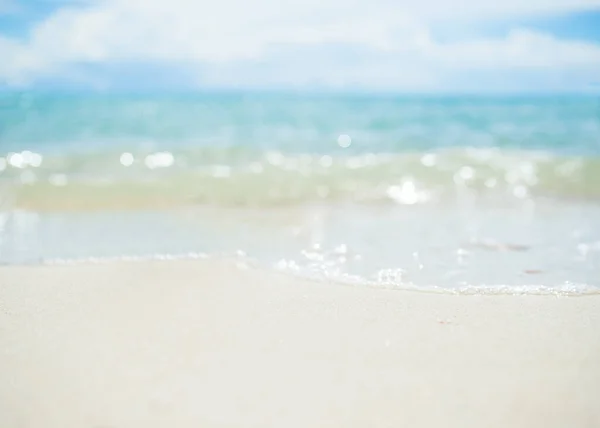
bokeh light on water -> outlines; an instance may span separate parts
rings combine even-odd
[[[599,261],[600,131],[593,99],[575,98],[562,100],[527,98],[362,98],[360,110],[355,99],[342,96],[315,98],[248,97],[242,102],[210,97],[133,100],[108,96],[77,100],[76,106],[61,98],[33,96],[24,104],[13,99],[11,126],[0,131],[3,143],[0,155],[0,192],[2,199],[1,262],[12,263],[118,257],[199,254],[243,254],[263,266],[345,281],[357,279],[382,285],[436,286],[454,290],[471,286],[563,287],[598,286]]]

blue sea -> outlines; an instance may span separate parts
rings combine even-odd
[[[0,264],[79,263],[155,259],[228,257],[245,266],[280,270],[284,273],[363,286],[390,287],[454,293],[534,293],[583,294],[600,292],[600,99],[592,96],[419,96],[259,93],[128,94],[63,94],[15,92],[0,94]]]

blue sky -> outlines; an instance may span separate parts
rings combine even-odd
[[[0,0],[0,88],[77,88],[103,90],[234,88],[366,90],[416,92],[545,92],[589,90],[594,82],[600,83],[600,0],[530,0],[526,3],[514,0],[490,1],[464,0],[460,3],[441,0],[347,0],[221,0],[217,3],[206,0]]]

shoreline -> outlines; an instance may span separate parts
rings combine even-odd
[[[549,296],[573,298],[591,296],[600,296],[600,287],[588,284],[568,283],[561,285],[546,286],[541,284],[515,285],[469,285],[449,287],[432,285],[419,285],[408,283],[385,282],[354,275],[328,276],[315,273],[286,270],[275,265],[271,266],[253,258],[248,257],[242,252],[240,256],[239,251],[222,254],[212,254],[201,252],[174,254],[169,254],[93,257],[62,259],[47,259],[41,258],[37,261],[18,263],[0,263],[0,269],[23,268],[108,266],[115,265],[128,265],[166,263],[181,263],[228,264],[233,268],[241,270],[252,270],[259,274],[280,276],[297,281],[338,286],[423,294],[466,296]],[[534,271],[524,273],[534,277],[541,272]]]
[[[263,269],[237,267],[233,261],[210,259],[197,260],[151,261],[64,265],[0,266],[0,379],[0,425],[4,427],[242,427],[318,426],[339,427],[391,426],[514,427],[594,427],[600,425],[600,411],[595,400],[600,391],[600,294],[574,297],[543,295],[455,295],[317,282]]]

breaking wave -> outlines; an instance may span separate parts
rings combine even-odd
[[[41,156],[33,152],[8,153],[0,159],[0,183],[5,200],[10,200],[15,206],[32,209],[118,209],[184,206],[203,204],[223,206],[273,206],[328,202],[419,204],[441,202],[472,195],[483,199],[504,200],[520,200],[539,197],[598,200],[600,196],[600,157],[561,156],[544,152],[491,149],[456,149],[425,152],[341,154],[285,154],[276,151],[252,152],[239,148],[150,152],[115,152]]]

